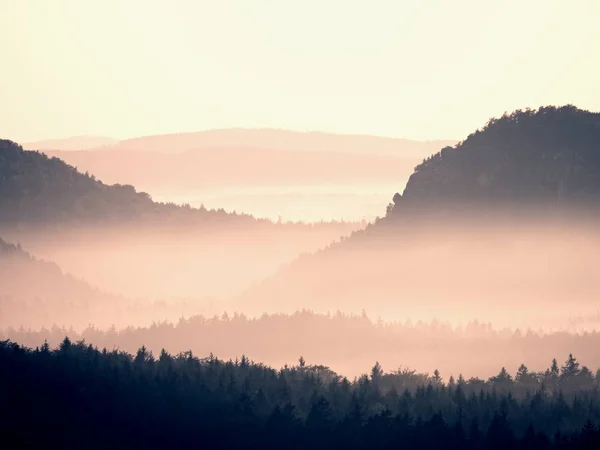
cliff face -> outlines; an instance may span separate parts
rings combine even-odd
[[[496,202],[515,204],[533,201],[546,203],[581,202],[600,204],[600,114],[581,110],[571,106],[557,107],[546,107],[535,110],[519,111],[489,121],[487,125],[454,147],[446,147],[417,166],[409,180],[403,194],[394,196],[394,204],[426,205],[452,203],[481,203],[492,204]],[[403,208],[394,207],[392,211],[397,213]]]

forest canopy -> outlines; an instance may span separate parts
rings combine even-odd
[[[308,365],[301,356],[297,365],[276,370],[245,358],[223,361],[212,355],[201,358],[188,351],[174,356],[165,351],[156,356],[142,346],[135,354],[97,349],[83,341],[75,342],[66,337],[55,350],[46,343],[32,350],[6,340],[0,345],[0,390],[4,409],[11,412],[0,424],[0,433],[20,448],[39,445],[74,448],[104,448],[116,445],[131,448],[159,448],[188,445],[200,442],[213,448],[376,448],[446,448],[509,449],[592,448],[600,442],[600,392],[593,376],[570,354],[561,368],[555,359],[546,371],[543,386],[534,386],[526,366],[522,365],[514,379],[503,367],[488,383],[460,378],[446,381],[436,372],[430,377],[408,371],[386,374],[376,362],[369,374],[352,381],[338,376],[325,367]],[[407,386],[405,380],[413,380],[413,386]]]

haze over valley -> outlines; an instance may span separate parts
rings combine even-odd
[[[172,448],[334,450],[596,450],[600,445],[600,65],[594,56],[600,37],[598,1],[413,2],[247,2],[239,0],[84,2],[0,2],[0,293],[0,449],[168,449]]]
[[[478,320],[500,327],[563,330],[570,319],[596,315],[600,240],[594,226],[598,213],[597,115],[568,106],[521,111],[492,120],[456,146],[447,146],[417,164],[405,188],[399,183],[401,194],[390,191],[383,214],[369,222],[310,221],[310,212],[298,210],[305,220],[289,222],[191,205],[161,202],[127,184],[106,185],[87,170],[84,174],[55,157],[24,150],[10,141],[3,141],[3,239],[20,245],[35,257],[56,263],[61,270],[113,298],[113,308],[121,301],[153,309],[157,301],[172,305],[168,316],[135,314],[119,323],[137,325],[199,313],[290,314],[305,307],[318,313],[368,313],[385,321],[440,320],[456,325]],[[46,302],[48,321],[35,320],[36,326],[94,326],[84,315],[74,323],[51,313],[53,304]],[[11,315],[10,326],[31,326],[26,315]],[[317,181],[306,178],[306,185],[315,192],[321,192]],[[143,156],[145,151],[131,149],[114,154]],[[23,282],[16,272],[6,283],[20,286]],[[112,312],[94,318],[108,326]],[[87,150],[70,154],[79,155],[114,150]],[[271,151],[289,157],[288,149]],[[317,174],[304,168],[296,173]],[[55,288],[41,289],[49,296]],[[322,153],[351,157],[341,152]],[[299,169],[291,163],[286,170]],[[32,299],[44,294],[27,294]]]
[[[226,129],[129,139],[93,148],[74,149],[72,139],[42,143],[42,149],[50,156],[56,156],[83,171],[91,173],[108,183],[131,184],[152,195],[154,199],[217,209],[222,208],[229,212],[242,211],[258,217],[296,221],[344,220],[351,221],[372,220],[383,214],[389,201],[389,193],[406,183],[415,166],[443,146],[455,144],[455,141],[416,141],[368,136],[341,135],[312,132],[301,133],[283,130],[258,129],[254,130]],[[40,149],[33,143],[23,145],[28,149]]]

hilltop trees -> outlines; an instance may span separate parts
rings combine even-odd
[[[401,212],[406,205],[419,206],[437,206],[455,203],[498,203],[535,201],[541,204],[549,203],[581,202],[598,206],[600,194],[600,115],[568,105],[561,107],[548,106],[533,110],[518,110],[490,120],[482,129],[476,131],[454,147],[446,147],[419,164],[410,178],[403,194],[394,196],[395,207],[390,209],[388,215]]]
[[[171,204],[155,203],[147,193],[139,192],[131,185],[106,185],[87,173],[83,174],[56,157],[50,158],[41,152],[23,150],[20,146],[10,140],[0,140],[0,223],[9,224],[43,222],[46,226],[58,223],[93,223],[102,222],[148,220],[171,224],[174,220],[186,222],[199,219],[205,222],[216,219],[257,220],[247,215],[228,214],[223,211],[210,211]]]

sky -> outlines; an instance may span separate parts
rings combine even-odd
[[[233,127],[308,130],[425,139],[462,139],[492,117],[520,108],[567,104],[600,111],[600,59],[596,55],[600,42],[600,0],[411,0],[218,0],[101,0],[0,0],[0,136],[20,142],[83,135],[106,136],[121,139],[144,135]]]

